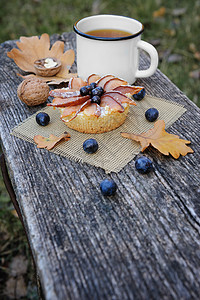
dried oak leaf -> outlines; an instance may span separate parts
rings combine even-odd
[[[19,49],[15,48],[6,54],[10,58],[14,60],[18,67],[24,71],[34,73],[36,72],[34,65],[34,61],[44,58],[51,57],[56,58],[61,61],[61,70],[54,76],[50,78],[48,77],[42,77],[46,82],[51,81],[53,77],[55,83],[59,82],[68,81],[73,75],[68,73],[73,63],[75,58],[75,52],[71,49],[64,52],[64,42],[60,41],[55,41],[50,50],[50,39],[48,33],[43,33],[40,38],[38,36],[26,37],[20,37],[20,41],[15,43]]]
[[[142,147],[141,151],[143,152],[149,145],[151,145],[162,153],[162,154],[167,155],[171,154],[175,159],[179,158],[180,154],[184,156],[188,153],[192,153],[194,152],[191,148],[186,145],[190,143],[190,141],[184,140],[179,138],[179,136],[172,134],[167,133],[165,130],[165,122],[162,120],[157,120],[159,121],[155,122],[154,127],[146,132],[136,135],[137,134],[124,133],[120,133],[123,137],[131,139],[140,143]]]
[[[166,8],[162,6],[163,7],[161,7],[157,10],[153,12],[153,17],[156,18],[163,17],[164,16],[166,12]]]
[[[47,138],[39,135],[34,136],[34,141],[37,145],[37,148],[47,148],[45,149],[50,150],[52,149],[62,140],[68,141],[70,138],[70,134],[66,132],[63,133],[65,134],[63,134],[58,137],[52,134]]]

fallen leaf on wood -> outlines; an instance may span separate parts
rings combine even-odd
[[[179,138],[179,136],[172,134],[167,133],[165,130],[165,123],[163,120],[159,120],[155,122],[154,127],[146,132],[140,134],[122,133],[121,134],[123,137],[128,138],[135,141],[140,142],[140,143],[142,147],[141,151],[143,152],[147,147],[151,145],[165,155],[169,155],[170,153],[176,160],[181,155],[185,156],[188,153],[192,153],[194,152],[191,148],[186,145],[190,143],[190,141],[184,140]]]
[[[59,77],[57,78],[64,80],[68,77],[69,71],[75,59],[75,55],[74,50],[70,49],[64,52],[64,42],[60,41],[55,41],[50,50],[50,39],[48,34],[43,33],[40,38],[38,36],[26,37],[20,37],[20,41],[16,43],[19,49],[15,48],[8,52],[7,56],[14,60],[17,66],[24,71],[36,74],[36,70],[34,66],[34,61],[49,57],[58,59],[61,63],[61,69],[53,78]],[[72,77],[72,74],[69,76]]]
[[[61,135],[58,137],[52,134],[48,138],[38,135],[34,136],[34,141],[37,145],[37,148],[47,148],[45,149],[50,150],[52,149],[62,140],[68,141],[70,138],[70,134],[66,132],[65,133]]]
[[[159,9],[153,12],[153,16],[154,18],[163,17],[164,16],[166,12],[166,8],[164,7],[160,7]]]

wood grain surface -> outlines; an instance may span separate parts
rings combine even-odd
[[[45,297],[47,300],[81,299],[198,299],[200,291],[200,185],[199,158],[200,138],[200,110],[164,75],[158,70],[152,77],[135,82],[146,87],[147,93],[183,104],[188,111],[169,128],[168,132],[177,134],[182,138],[191,141],[191,147],[195,152],[177,160],[158,153],[155,149],[146,150],[145,155],[153,160],[154,170],[147,175],[141,175],[135,170],[134,160],[118,173],[105,174],[104,170],[85,164],[77,163],[51,153],[43,149],[37,149],[35,145],[10,135],[10,130],[45,105],[29,108],[17,98],[17,88],[22,80],[16,73],[23,73],[5,53],[16,46],[14,41],[8,41],[0,45],[0,128],[1,142],[12,182],[23,218]],[[113,178],[119,187],[115,196],[105,197],[100,194],[99,183],[106,178]],[[61,40],[65,41],[65,50],[76,47],[74,33],[60,35],[52,35],[51,41]],[[140,66],[147,67],[148,58],[143,53]],[[72,70],[76,71],[75,63]]]

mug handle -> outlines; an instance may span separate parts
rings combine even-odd
[[[141,40],[137,43],[137,47],[147,52],[150,56],[150,66],[148,69],[144,70],[137,70],[136,73],[135,77],[138,78],[143,78],[148,77],[152,75],[153,75],[157,68],[158,64],[158,54],[155,48],[150,44],[142,40]]]

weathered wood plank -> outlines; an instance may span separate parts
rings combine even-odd
[[[199,243],[200,219],[199,200],[200,196],[199,173],[199,161],[200,127],[199,123],[200,111],[188,98],[159,71],[149,79],[138,80],[138,84],[144,85],[148,93],[184,104],[188,111],[168,130],[192,141],[191,146],[195,152],[177,160],[159,154],[156,150],[150,149],[145,153],[154,161],[154,172],[144,176],[138,174],[135,169],[133,160],[123,170],[116,174],[105,175],[104,171],[86,164],[77,163],[36,148],[34,145],[13,137],[9,133],[12,128],[42,107],[29,108],[17,99],[16,93],[17,87],[21,80],[16,74],[19,70],[5,54],[15,45],[12,40],[0,45],[0,88],[1,92],[0,107],[0,127],[1,141],[14,187],[24,220],[29,239],[44,291],[46,299],[198,299],[200,287],[200,250]],[[104,177],[112,177],[120,187],[115,197],[105,198],[100,194],[99,184]],[[53,35],[52,42],[58,39],[65,41],[65,48],[75,48],[74,34],[65,33],[61,36]],[[149,60],[143,55],[141,64],[145,66]]]

